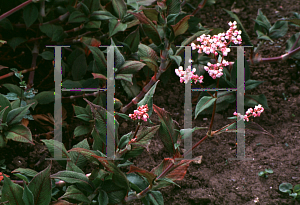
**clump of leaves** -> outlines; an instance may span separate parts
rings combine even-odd
[[[295,185],[293,189],[293,185],[289,183],[283,183],[279,185],[279,190],[284,193],[289,193],[289,196],[293,197],[295,200],[296,198],[300,199],[300,184]]]
[[[261,171],[257,174],[261,177],[268,178],[268,175],[266,174],[272,174],[273,172],[273,170],[271,169],[265,169],[265,171]]]

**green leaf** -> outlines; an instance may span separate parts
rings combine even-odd
[[[265,81],[258,81],[250,79],[248,79],[245,83],[245,91],[253,89]]]
[[[81,191],[76,188],[76,186],[72,185],[68,187],[64,195],[60,197],[60,198],[76,200],[77,201],[86,203],[90,204],[91,202]]]
[[[146,45],[140,43],[138,47],[138,57],[145,57],[150,58],[155,61],[158,61],[159,59],[159,58],[154,50],[150,47]]]
[[[44,91],[40,93],[39,93],[36,95],[35,95],[34,99],[37,100],[38,103],[41,104],[48,104],[52,102],[54,102],[55,97],[54,96],[54,91]]]
[[[117,19],[116,17],[109,12],[107,11],[94,11],[91,15],[90,20],[102,21],[103,20]]]
[[[39,54],[43,59],[48,60],[53,60],[54,58],[54,53],[51,51],[44,51],[43,53]]]
[[[273,173],[273,170],[271,169],[265,169],[265,172],[271,174]]]
[[[116,167],[124,167],[135,164],[133,163],[128,160],[124,163],[116,165],[118,166]]]
[[[19,173],[26,176],[31,177],[33,177],[37,175],[38,173],[37,171],[27,168],[18,168],[14,170],[13,169],[12,173]]]
[[[153,72],[157,72],[158,70],[158,65],[156,61],[150,58],[146,57],[140,57],[140,61],[144,63],[146,63],[146,64]]]
[[[22,125],[13,125],[6,133],[6,139],[11,139],[11,140],[20,142],[29,143],[34,145],[33,141],[32,140],[32,135],[29,129],[29,128],[26,127]]]
[[[293,185],[289,183],[283,183],[279,185],[279,190],[282,192],[287,193],[291,193],[291,189],[293,189]]]
[[[151,191],[147,194],[149,197],[151,202],[155,205],[164,205],[164,200],[161,192],[159,191]]]
[[[144,96],[142,100],[137,104],[137,107],[144,105],[146,105],[147,103],[149,111],[147,112],[150,118],[151,114],[152,116],[153,108],[153,96],[155,92],[156,87],[159,81],[159,79],[149,90]]]
[[[140,41],[139,27],[137,27],[137,29],[132,32],[125,38],[124,43],[126,43],[129,47],[131,52],[133,52],[133,53],[138,51],[138,48]]]
[[[73,105],[75,114],[76,116],[82,114],[90,115],[89,114],[89,112],[84,108],[79,106]]]
[[[87,68],[87,66],[85,54],[81,54],[83,55],[78,56],[74,62],[72,66],[72,72],[73,80],[77,81],[82,79],[84,76],[86,72]]]
[[[270,28],[269,33],[270,38],[274,39],[283,37],[284,36],[285,36],[288,30],[288,22],[282,21],[276,21],[274,25]]]
[[[250,38],[242,24],[237,15],[230,11],[225,9],[222,10],[225,10],[233,19],[234,17],[234,19],[238,24],[239,25],[242,32],[241,37],[242,35],[243,43],[244,41],[246,45],[249,45],[254,46],[251,41]]]
[[[54,152],[62,152],[62,158],[70,158],[70,157],[63,143],[56,140],[51,139],[49,140],[40,140],[46,145],[48,149],[51,154],[52,157],[54,157]],[[65,166],[66,164],[66,160],[58,160],[58,162],[60,165]]]
[[[75,88],[83,88],[83,87],[80,81],[73,81],[68,79],[62,82],[62,88],[70,89]]]
[[[82,2],[80,2],[81,6],[81,10],[83,11],[86,16],[88,16],[90,14],[90,10],[87,5]]]
[[[112,177],[112,181],[116,183],[118,187],[119,187],[128,191],[130,190],[129,183],[125,175],[113,162],[109,160],[104,160],[106,159],[105,157],[101,157],[96,155],[91,155],[94,157],[99,160],[99,161],[109,172],[113,173]]]
[[[68,22],[69,23],[80,23],[84,22],[88,20],[89,19],[85,17],[85,14],[79,11],[74,11],[74,13],[73,11],[69,17]]]
[[[77,137],[83,135],[85,135],[91,132],[92,131],[90,127],[85,125],[80,125],[76,127],[74,131],[74,136]]]
[[[100,29],[101,23],[101,21],[90,21],[86,23],[84,27],[85,29],[89,29],[93,30]]]
[[[118,15],[119,19],[122,19],[125,15],[127,11],[127,7],[125,2],[123,1],[125,0],[112,0],[112,2],[113,8],[116,14]]]
[[[256,19],[257,20],[263,23],[265,28],[266,28],[266,29],[268,32],[271,27],[271,25],[269,21],[265,15],[264,16],[261,10],[262,9],[258,9],[258,15]]]
[[[300,34],[300,32],[297,33],[292,35],[287,41],[286,48],[286,52],[290,52],[292,47],[298,38]],[[293,58],[300,59],[300,52],[298,52],[293,55],[292,56]],[[298,41],[295,47],[294,48],[294,49],[299,47],[300,45],[300,41]]]
[[[173,55],[169,55],[170,59],[174,60],[179,67],[181,65],[179,64],[183,61],[182,60],[181,56],[176,55],[178,56]]]
[[[67,161],[66,170],[69,171],[74,171],[75,172],[84,174],[84,173],[78,166],[77,167],[73,161]]]
[[[265,109],[269,109],[268,105],[267,100],[264,94],[260,94],[262,95],[245,95],[245,106],[254,107],[259,104],[261,104]]]
[[[293,24],[291,25],[298,26],[299,28],[300,24],[300,19],[289,19],[284,21],[290,22]],[[295,13],[296,13],[296,12],[295,11]]]
[[[125,31],[127,27],[127,24],[122,23],[120,20],[112,19],[110,19],[109,22],[109,37],[111,37],[117,33],[121,31]]]
[[[46,34],[46,35],[52,39],[52,41],[60,41],[67,36],[67,35],[68,34],[64,33],[64,31],[62,26],[59,26],[51,24],[42,24],[44,25],[40,25],[40,27],[39,27],[42,32]]]
[[[131,188],[138,193],[142,191],[148,187],[149,186],[149,182],[148,184],[147,180],[135,173],[128,173],[130,174],[126,174],[126,176],[128,180],[130,183]]]
[[[145,33],[157,46],[161,44],[162,41],[157,29],[155,27],[153,23],[148,23],[150,24],[142,24],[143,29]]]
[[[6,119],[8,112],[12,110],[11,104],[10,103],[8,99],[3,96],[5,95],[0,94],[0,106],[1,104],[0,111],[1,111],[0,114],[0,120],[4,119],[3,120],[3,122],[6,122]]]
[[[25,205],[30,205],[34,204],[34,197],[32,193],[29,189],[25,183],[24,182],[24,186],[23,197],[22,198]]]
[[[122,202],[125,197],[127,193],[127,190],[125,189],[120,188],[118,185],[119,184],[112,181],[114,180],[107,180],[103,181],[101,188],[104,189],[107,195],[109,200],[109,204],[117,204]]]
[[[12,110],[8,113],[6,121],[8,125],[12,125],[20,122],[27,113],[27,112],[32,104],[28,105],[24,107],[17,108],[13,110]]]
[[[85,174],[79,173],[72,171],[60,171],[55,174],[51,175],[51,178],[57,178],[71,184],[77,184],[79,185],[87,191],[87,192],[92,193],[94,189],[93,185],[92,184],[88,179]]]
[[[133,74],[137,72],[142,69],[145,65],[145,64],[139,61],[125,61],[125,63],[118,69],[118,73],[123,74]]]
[[[86,158],[93,163],[97,165],[99,165],[99,161],[93,157],[92,156],[96,154],[96,151],[94,151],[82,148],[73,148],[67,152],[77,152],[82,155]]]
[[[261,32],[262,31],[257,30],[256,32],[258,36],[258,39],[267,40],[274,42],[273,41],[269,36],[268,36]]]
[[[9,178],[4,175],[3,176],[4,180],[3,184],[1,201],[3,202],[8,201],[10,205],[25,205],[22,199],[23,192],[23,188],[19,185],[12,182]]]
[[[181,1],[179,0],[172,0],[170,4],[168,5],[167,9],[167,13],[168,15],[172,14],[176,14],[181,12]]]
[[[0,26],[7,30],[13,30],[13,27],[9,19],[7,18],[3,19],[0,21]]]
[[[294,193],[295,191],[295,193],[300,191],[300,184],[298,184],[294,186],[293,191]]]
[[[109,201],[109,200],[108,196],[106,192],[102,190],[99,190],[98,201],[99,205],[108,205]]]
[[[113,39],[111,39],[111,45],[114,46],[114,56],[115,68],[119,68],[118,69],[125,63],[125,59],[124,57],[119,50],[118,47],[117,48]]]
[[[29,27],[37,20],[38,16],[38,10],[35,4],[31,4],[27,5],[24,9],[23,14],[23,18],[25,23],[28,29],[28,27]]]
[[[109,136],[112,136],[113,130],[115,131],[115,135],[113,140],[117,143],[116,144],[118,143],[118,134],[117,129],[118,131],[119,124],[116,119],[114,124],[107,123],[107,129],[106,126],[106,119],[107,115],[111,115],[106,109],[101,106],[93,104],[91,102],[84,98],[84,99],[89,105],[93,114],[93,118],[96,119],[95,122],[96,129],[99,133],[101,132],[106,133],[106,129],[108,134],[109,133],[110,133]],[[114,118],[114,116],[110,116],[113,118]],[[104,124],[104,128],[103,126]],[[101,128],[98,128],[99,127]]]
[[[192,15],[188,15],[186,16],[180,20],[177,24],[173,25],[170,26],[174,29],[173,30],[175,35],[175,37],[179,35],[184,34],[187,30],[189,26],[188,23],[188,21]]]
[[[157,176],[154,174],[143,169],[139,168],[135,166],[130,166],[130,169],[128,173],[127,171],[127,174],[132,173],[136,173],[141,176],[146,178],[151,187],[152,187],[152,184],[154,180]]]
[[[18,98],[16,93],[7,93],[7,95],[4,95],[7,99],[11,101],[16,101],[17,99],[20,103],[20,99]]]
[[[115,76],[115,80],[123,80],[128,82],[132,84],[134,84],[132,82],[133,74],[118,74]]]
[[[154,8],[145,8],[147,9],[143,9],[144,15],[149,19],[152,21],[154,21],[158,22],[158,14],[159,14],[157,10]]]
[[[195,120],[199,114],[204,110],[212,106],[217,99],[215,98],[210,97],[212,96],[206,96],[202,97],[198,103],[197,103],[195,111]]]
[[[104,70],[106,73],[106,69],[107,63],[105,57],[103,53],[99,48],[91,46],[88,46],[89,49],[92,53],[96,64],[99,69],[97,70],[93,70],[93,72],[98,73],[103,73]]]
[[[129,98],[133,98],[137,96],[141,90],[139,86],[137,86],[136,81],[136,80],[134,77],[133,80],[132,84],[126,81],[122,80],[121,81],[122,86],[127,94]]]
[[[51,200],[51,195],[48,193],[51,193],[51,184],[50,173],[51,165],[48,166],[48,167],[34,177],[30,182],[28,186],[29,189],[32,193],[34,197],[34,200],[35,204],[44,205],[49,205],[49,204]]]
[[[17,47],[21,44],[27,41],[25,38],[21,37],[15,37],[7,41],[7,44],[11,46],[14,51],[15,51],[16,47]]]
[[[179,133],[174,130],[175,126],[175,125],[169,113],[155,105],[156,104],[153,104],[153,108],[154,110],[158,116],[161,123],[161,126],[159,130],[159,135],[163,143],[167,149],[170,153],[175,154],[175,150],[174,145],[177,141]]]
[[[79,153],[75,152],[70,152],[72,153],[69,153],[71,159],[74,163],[74,164],[80,168],[83,168],[85,165],[87,161],[87,160],[84,156]],[[72,147],[74,148],[82,148],[88,150],[90,149],[88,144],[87,139],[85,139],[83,140],[77,144]]]
[[[13,84],[4,84],[2,85],[12,93],[16,93],[20,98],[23,94],[24,96],[24,91],[19,87]]]

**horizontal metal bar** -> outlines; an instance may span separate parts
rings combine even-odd
[[[237,91],[237,89],[235,88],[225,88],[221,89],[217,88],[219,89],[215,88],[211,88],[205,89],[207,88],[203,88],[199,89],[190,89],[193,91]]]
[[[72,89],[62,89],[62,91],[107,91],[107,89],[104,89],[90,88],[85,89],[87,88],[74,88]]]

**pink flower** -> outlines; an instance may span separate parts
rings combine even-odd
[[[181,66],[180,65],[179,69],[175,69],[175,73],[180,77],[180,83],[184,82],[187,83],[192,80],[195,84],[199,81],[201,83],[203,83],[203,78],[204,78],[203,76],[199,76],[194,74],[196,72],[196,68],[193,68],[191,71],[191,66],[187,66],[189,67],[184,71],[183,72],[183,67]]]
[[[142,119],[144,121],[148,121],[146,120],[150,117],[149,116],[147,112],[149,111],[148,106],[147,104],[139,107],[138,106],[138,110],[134,110],[134,114],[129,114],[129,117],[134,120],[138,119]]]
[[[234,112],[233,115],[237,116],[239,119],[243,119],[245,121],[246,119],[248,123],[249,120],[249,117],[253,116],[254,117],[259,117],[264,110],[264,109],[261,105],[260,103],[257,107],[256,105],[254,109],[250,108],[246,111],[246,115],[242,115],[239,113]]]

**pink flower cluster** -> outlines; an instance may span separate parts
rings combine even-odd
[[[207,66],[204,66],[204,68],[209,74],[213,79],[219,78],[223,75],[222,70],[223,72],[223,66],[227,66],[229,65],[228,61],[223,60],[222,63],[212,64],[209,62],[208,61]]]
[[[212,53],[216,56],[218,55],[217,50],[221,51],[223,54],[223,56],[228,56],[226,55],[230,52],[230,48],[226,48],[226,47],[229,42],[233,42],[235,44],[241,44],[242,42],[241,34],[241,30],[237,30],[236,21],[232,22],[234,23],[230,22],[227,24],[231,27],[226,31],[226,35],[225,33],[220,33],[211,37],[210,35],[206,35],[204,34],[197,38],[197,41],[201,42],[201,45],[196,45],[195,43],[191,43],[192,49],[194,50],[199,48],[198,53],[205,53],[208,55]],[[227,43],[226,39],[227,40],[229,41]]]
[[[249,117],[253,116],[254,117],[259,117],[264,110],[264,109],[261,105],[260,103],[258,106],[255,106],[254,110],[251,108],[250,108],[246,111],[246,115],[242,115],[239,113],[234,112],[234,115],[240,117],[238,118],[245,120],[243,121],[247,120],[247,122],[249,121]]]
[[[146,123],[147,119],[148,117],[149,119],[149,115],[146,113],[149,111],[147,103],[146,105],[140,106],[139,105],[138,110],[134,110],[134,114],[129,114],[129,117],[134,120],[139,119],[141,119],[145,121]]]
[[[181,66],[180,65],[179,69],[175,69],[175,73],[180,77],[180,82],[183,83],[181,82],[187,83],[191,80],[193,80],[195,84],[199,81],[201,83],[203,83],[203,78],[205,77],[196,75],[193,73],[196,72],[196,68],[193,68],[193,70],[191,70],[191,66],[187,66],[189,67],[184,71],[183,72],[183,67]]]

